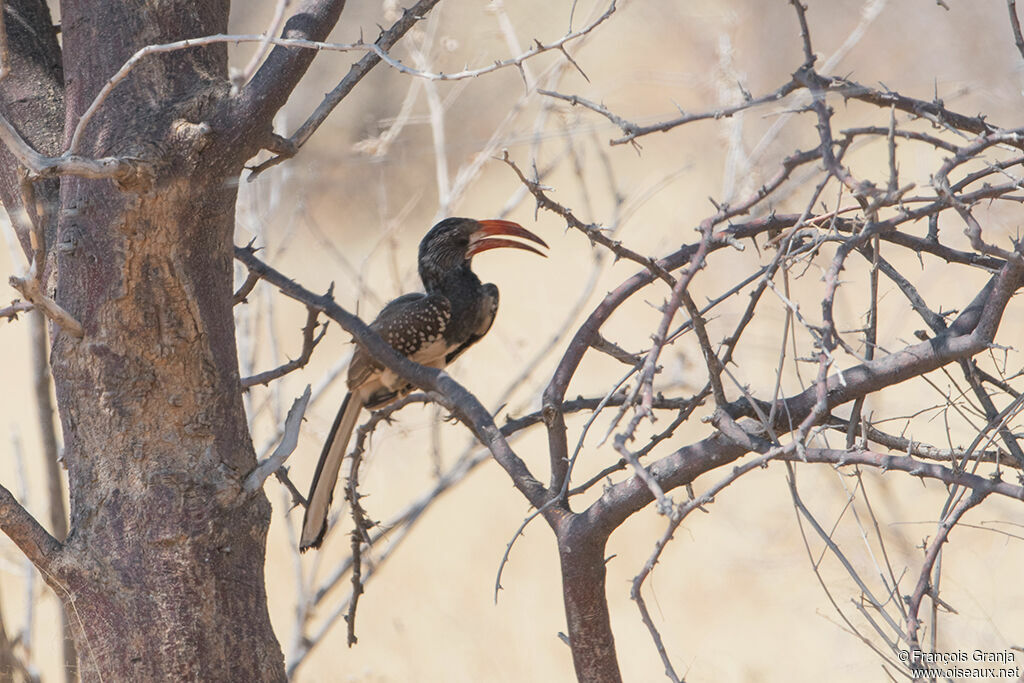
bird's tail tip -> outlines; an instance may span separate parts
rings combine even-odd
[[[299,549],[301,553],[305,553],[311,549],[318,549],[321,547],[324,537],[326,529],[326,524],[319,529],[319,532],[314,537],[306,541],[306,534],[303,534],[299,544]]]

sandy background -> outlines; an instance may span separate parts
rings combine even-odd
[[[595,268],[587,241],[550,213],[537,216],[510,169],[490,158],[504,148],[522,167],[556,165],[544,182],[583,219],[609,225],[616,214],[613,188],[625,197],[620,237],[638,252],[659,255],[695,238],[693,227],[714,211],[706,197],[741,196],[773,173],[782,155],[815,145],[813,125],[795,118],[765,146],[758,145],[784,109],[765,107],[731,121],[701,123],[641,140],[642,149],[606,145],[619,131],[597,115],[561,106],[542,119],[543,98],[528,94],[516,69],[431,88],[380,68],[339,108],[297,158],[241,186],[238,243],[256,237],[272,264],[317,291],[334,282],[339,303],[370,318],[390,297],[416,288],[415,244],[440,214],[491,217],[504,213],[542,235],[551,244],[550,259],[494,251],[477,259],[476,272],[502,288],[502,311],[489,337],[450,370],[488,405],[518,416],[534,409],[564,343],[507,393],[521,371],[563,326]],[[358,613],[358,646],[345,647],[345,622],[338,620],[297,672],[299,681],[567,681],[573,678],[569,650],[556,636],[565,629],[553,536],[539,521],[514,546],[497,606],[491,594],[503,549],[528,510],[502,471],[488,461],[437,502],[368,584]],[[646,595],[678,671],[692,681],[885,681],[878,657],[843,628],[812,571],[780,465],[740,479],[704,514],[691,515],[648,583]],[[738,80],[755,97],[781,86],[802,61],[793,11],[786,1],[629,2],[572,53],[590,80],[569,69],[558,89],[586,97],[639,124],[736,101]],[[1003,2],[950,0],[948,12],[932,2],[810,0],[809,16],[816,51],[824,58],[856,39],[832,72],[929,100],[937,92],[951,108],[1010,127],[1019,125],[1022,59],[1014,47]],[[1024,523],[1022,507],[998,499],[969,515],[943,559],[943,596],[959,613],[940,625],[940,651],[1024,647],[1024,595],[1019,586],[1023,530],[993,520]],[[414,37],[435,72],[483,65],[565,34],[571,2],[488,3],[446,0]],[[413,406],[375,434],[363,476],[364,504],[375,519],[385,520],[432,486],[437,462],[447,468],[473,443],[460,425],[438,424],[435,409]],[[644,510],[611,538],[608,589],[620,662],[626,681],[663,681],[663,667],[629,597],[629,584],[662,532],[665,520]],[[27,323],[0,324],[0,348],[9,362],[0,401],[10,439],[0,439],[0,481],[14,488],[26,481],[28,508],[46,517],[28,368]],[[297,560],[286,528],[302,521],[273,480],[266,489],[275,508],[266,568],[271,611],[285,654],[293,653],[297,595],[320,582],[348,553],[346,518],[321,553]],[[916,579],[921,540],[931,535],[946,491],[939,486],[868,472],[864,476],[894,565]],[[243,367],[260,370],[298,353],[305,312],[261,286],[239,314]],[[7,539],[0,539],[0,598],[9,630],[21,628],[29,594],[36,606],[31,634],[43,680],[59,680],[53,649],[56,602],[39,581],[27,590],[25,565]],[[349,353],[348,337],[333,325],[308,367],[249,399],[257,451],[265,448],[285,410],[308,382],[316,387]],[[772,385],[784,311],[775,301],[742,346],[736,378],[764,394]],[[279,120],[279,131],[293,131],[347,70],[350,55],[322,54]],[[334,381],[314,404],[291,464],[293,479],[305,490],[344,386]],[[963,306],[983,280],[927,260],[904,264],[928,301]],[[799,470],[802,497],[824,523],[839,519],[854,481],[827,468]],[[628,349],[644,349],[657,304],[667,291],[653,289],[614,316],[604,333]],[[701,297],[719,294],[760,257],[750,249],[716,256],[693,286]],[[881,344],[898,348],[920,327],[898,292],[883,282]],[[704,383],[699,354],[685,339],[664,356],[664,388],[679,393]],[[332,41],[373,37],[392,6],[352,0]],[[870,401],[877,414],[904,415],[940,399],[925,383],[913,382]],[[602,395],[622,367],[591,353],[568,393]],[[859,571],[875,577],[872,553],[848,511],[834,536]],[[855,615],[859,593],[841,566],[828,556],[819,569],[844,611]],[[617,459],[610,445],[596,447],[608,421],[598,422],[578,465],[580,480]],[[516,440],[516,449],[543,481],[548,477],[543,435],[534,429]],[[836,100],[836,127],[887,124],[887,114]],[[236,3],[233,31],[261,31],[274,4]],[[876,145],[857,150],[849,160],[859,173],[885,180],[885,149]],[[861,321],[866,293],[853,286],[842,289],[836,307],[847,330]],[[926,185],[936,157],[922,151],[900,155],[901,177]],[[945,446],[945,423],[934,411],[915,419],[908,434]],[[635,270],[631,265],[605,265],[596,276],[590,305]],[[821,280],[816,270],[794,283],[795,296],[816,314]],[[730,331],[747,300],[741,295],[709,327],[719,338]],[[1020,339],[1021,304],[1017,301],[999,335],[1005,345]],[[314,631],[348,593],[347,579],[315,613]],[[1015,235],[1021,219],[1010,211],[991,214],[993,230]],[[706,436],[708,427],[694,420],[670,441],[676,447]],[[580,2],[572,22],[577,29],[605,9],[604,3]],[[528,63],[530,80],[565,60],[551,53]],[[452,180],[482,152],[486,159],[464,187]],[[954,418],[950,428],[955,445],[970,443],[971,429]],[[0,276],[21,271],[25,264],[0,252]],[[801,211],[803,192],[774,204],[779,211]],[[430,123],[433,94],[445,136],[442,145]],[[445,202],[437,177],[439,167],[457,191]],[[231,52],[238,66],[252,53],[245,45]],[[22,444],[24,477],[19,476],[14,440]],[[864,272],[856,262],[845,275],[852,282]],[[799,378],[787,374],[786,389],[799,389]],[[585,415],[570,421],[575,440]],[[380,136],[401,120],[393,141]],[[1020,367],[1020,353],[1010,352],[1010,367]],[[415,65],[415,55],[397,50],[403,61]]]

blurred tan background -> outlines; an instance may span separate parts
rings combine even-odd
[[[620,227],[617,236],[639,253],[658,256],[696,238],[693,228],[714,210],[709,201],[741,197],[773,174],[782,155],[815,146],[813,125],[798,117],[766,136],[785,115],[784,107],[768,107],[643,138],[639,148],[606,144],[620,132],[604,118],[530,93],[566,61],[551,52],[514,68],[463,81],[432,84],[380,67],[359,85],[295,159],[240,185],[238,244],[256,238],[269,262],[315,291],[334,283],[338,303],[370,319],[388,299],[419,287],[414,265],[418,240],[441,215],[512,218],[543,236],[551,246],[549,259],[493,251],[475,260],[476,272],[502,289],[502,310],[491,334],[449,371],[486,404],[517,416],[532,411],[565,343],[533,362],[570,319],[569,331],[600,297],[636,270],[629,264],[595,263],[587,240],[549,212],[537,215],[510,168],[494,158],[505,149],[521,168],[553,168],[543,182],[582,219]],[[565,630],[554,537],[538,520],[513,547],[496,606],[492,592],[502,553],[529,509],[499,467],[487,461],[437,502],[367,584],[357,617],[358,646],[346,648],[344,619],[337,619],[295,675],[299,681],[572,681],[571,655],[557,634]],[[702,514],[691,515],[663,556],[644,593],[678,671],[691,681],[885,681],[879,658],[843,627],[813,572],[799,530],[781,465],[742,478]],[[780,87],[802,62],[796,20],[788,1],[631,1],[569,51],[589,78],[567,67],[555,89],[589,99],[634,122],[646,124],[739,101],[738,83],[756,97]],[[927,100],[937,95],[952,109],[1010,127],[1020,125],[1021,67],[1002,2],[950,0],[948,11],[931,2],[810,0],[808,14],[819,66],[836,54],[831,73]],[[958,610],[940,625],[939,650],[1024,647],[1024,594],[1019,587],[1024,508],[992,499],[965,519],[943,559],[943,598]],[[445,0],[395,53],[408,65],[446,72],[489,64],[565,34],[586,25],[608,7],[604,2],[481,2]],[[385,521],[420,495],[473,444],[464,427],[439,422],[434,407],[410,406],[376,432],[362,472],[363,504],[374,519]],[[322,551],[298,559],[288,529],[302,520],[273,479],[266,486],[274,509],[266,570],[271,612],[285,655],[300,651],[295,638],[296,603],[349,555],[345,515]],[[626,681],[663,681],[663,666],[629,596],[629,586],[664,529],[665,519],[644,510],[611,537],[608,592],[620,662]],[[29,394],[27,323],[0,324],[8,387],[0,399],[9,437],[0,441],[0,481],[22,494],[39,519],[47,517],[35,414]],[[908,477],[864,474],[894,565],[916,581],[922,539],[930,537],[946,491]],[[305,311],[261,285],[238,312],[243,373],[269,368],[299,353]],[[54,648],[56,602],[6,539],[0,539],[0,595],[8,630],[22,627],[32,597],[34,658],[45,681],[61,680]],[[332,325],[308,367],[248,396],[257,452],[264,453],[293,398],[343,367],[349,337]],[[746,333],[736,377],[765,396],[773,384],[784,309],[772,300],[762,327]],[[293,480],[304,491],[345,387],[336,380],[317,395],[290,466]],[[360,54],[322,54],[279,119],[278,132],[292,133]],[[964,306],[984,279],[931,261],[906,261],[909,276],[935,308]],[[855,482],[828,468],[802,468],[798,476],[804,501],[829,526],[839,519]],[[604,334],[634,352],[646,347],[664,289],[652,288],[613,317]],[[372,40],[393,19],[394,3],[350,0],[332,41]],[[921,327],[896,289],[882,282],[880,345],[897,349]],[[762,257],[749,249],[716,256],[693,284],[695,293],[716,297]],[[685,340],[663,355],[665,393],[698,389],[705,380],[699,353]],[[869,401],[869,409],[898,417],[940,400],[925,383],[914,382]],[[613,361],[590,354],[568,394],[602,395],[623,372]],[[847,511],[834,538],[864,577],[878,574],[869,549]],[[595,446],[609,426],[607,415],[589,435],[577,472],[579,482],[618,458],[610,444]],[[819,569],[843,610],[856,616],[857,587],[829,555]],[[836,127],[888,124],[887,113],[835,99]],[[513,443],[542,482],[548,477],[544,435],[534,428]],[[269,21],[274,2],[235,5],[232,31],[260,32]],[[853,284],[841,290],[836,306],[846,330],[864,323],[865,292]],[[901,177],[925,187],[937,157],[910,147],[900,158]],[[885,148],[858,148],[848,159],[858,173],[885,182]],[[946,447],[946,423],[935,411],[914,420],[908,435]],[[820,271],[792,283],[806,310],[819,316]],[[732,330],[747,299],[742,295],[721,309],[710,330],[719,338]],[[346,578],[316,610],[313,632],[349,593]],[[704,437],[711,427],[693,419],[668,442],[672,449]],[[1011,211],[992,210],[991,227],[1001,235],[1017,234],[1020,218]],[[1007,346],[1022,338],[1018,300],[998,338]],[[802,211],[806,189],[772,204],[779,211]],[[955,445],[968,445],[973,433],[954,419],[949,431]],[[22,258],[0,253],[3,275],[24,270]],[[232,47],[232,63],[242,67],[254,48]],[[855,284],[864,267],[858,261],[843,277]],[[570,420],[572,444],[587,415]],[[799,378],[786,374],[786,390],[799,389]],[[1020,368],[1020,353],[1011,351],[1007,365]],[[388,552],[389,536],[372,553]]]

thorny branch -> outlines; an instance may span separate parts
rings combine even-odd
[[[344,78],[329,92],[325,95],[321,103],[292,136],[286,138],[275,135],[272,139],[274,144],[267,148],[276,154],[251,168],[249,180],[253,180],[258,174],[294,156],[298,151],[340,103],[371,70],[380,63],[381,58],[377,52],[370,51],[352,66]],[[379,36],[374,44],[381,50],[385,51],[390,49],[437,4],[440,0],[420,0],[413,7],[403,10],[401,17]]]
[[[644,128],[585,98],[545,90],[542,94],[590,109],[619,127],[626,136],[612,141],[614,145],[695,121],[720,118],[810,92],[820,146],[800,155],[801,163],[818,159],[827,173],[814,196],[831,183],[840,183],[858,204],[829,213],[818,212],[812,200],[801,215],[777,215],[732,223],[705,246],[707,254],[695,259],[702,243],[692,244],[659,259],[640,257],[624,244],[592,239],[592,245],[639,263],[645,268],[607,295],[577,332],[545,392],[545,405],[554,409],[554,419],[548,421],[552,463],[565,459],[565,424],[557,410],[586,350],[619,345],[600,330],[604,320],[655,278],[676,285],[673,270],[688,262],[702,266],[722,246],[743,236],[771,235],[784,222],[784,238],[774,240],[782,273],[808,257],[798,251],[811,244],[811,255],[821,254],[828,243],[834,245],[821,298],[821,323],[807,317],[793,301],[787,303],[811,337],[819,373],[813,385],[799,395],[766,403],[740,387],[744,397],[727,403],[720,382],[720,357],[706,329],[707,311],[686,304],[689,317],[679,331],[693,329],[709,370],[709,388],[724,411],[714,423],[722,429],[741,416],[756,417],[759,422],[739,424],[650,464],[635,468],[636,476],[610,485],[600,500],[583,513],[597,526],[611,530],[651,499],[670,517],[670,525],[634,585],[633,594],[671,680],[678,680],[639,589],[679,523],[681,510],[709,503],[711,496],[694,498],[689,507],[672,503],[666,492],[749,451],[765,449],[778,434],[795,433],[795,441],[767,452],[799,464],[828,462],[840,466],[855,464],[935,479],[974,491],[975,504],[995,490],[1021,500],[1021,487],[963,471],[958,463],[973,457],[975,462],[1018,464],[989,447],[936,448],[881,431],[862,414],[863,399],[891,385],[957,361],[963,363],[994,345],[994,335],[1011,296],[1022,286],[1022,248],[1016,240],[1007,248],[987,239],[973,208],[982,200],[1022,203],[1017,177],[995,186],[985,178],[1022,164],[1020,156],[986,158],[984,170],[973,168],[954,181],[948,175],[996,148],[1021,148],[1021,132],[999,128],[981,117],[959,114],[938,101],[928,102],[817,73],[805,7],[794,0],[806,60],[792,80],[767,95],[746,100],[730,108],[683,116]],[[838,324],[835,303],[848,255],[858,250],[874,263],[872,279],[881,271],[894,282],[938,336],[896,352],[878,348],[877,279],[873,279],[868,325],[858,331],[867,347],[860,357]],[[929,308],[900,268],[878,254],[882,244],[998,273],[951,325]],[[909,195],[913,185],[899,183],[896,138],[954,155],[933,174],[934,194]],[[881,190],[839,160],[855,138],[885,140],[889,150],[889,189]],[[874,454],[851,445],[848,451],[818,448],[821,422],[843,422],[831,412],[848,401],[855,404],[844,430],[852,437],[862,430],[864,439],[906,452],[905,456]],[[888,114],[889,125],[845,129],[846,141],[835,142],[829,97],[836,95],[878,106]],[[922,238],[907,230],[924,217],[932,224],[951,209],[963,220],[972,251],[961,251],[938,239],[934,230]],[[654,396],[652,359],[666,343],[675,343],[679,336],[656,335],[636,388],[621,405],[644,413],[642,398]],[[973,383],[980,406],[978,410],[1013,451],[1017,443],[1005,423],[1021,411],[1013,403],[1000,413]],[[572,228],[587,230],[566,208],[548,199],[547,189],[527,177],[505,158],[541,207],[561,215]],[[711,226],[753,210],[789,179],[790,166],[775,185],[767,185],[739,208],[724,207]],[[614,445],[623,459],[604,470],[588,484],[621,469],[627,456],[622,447],[638,423],[635,418]],[[942,131],[962,135],[966,141],[950,141],[946,135],[902,129],[917,119],[923,119]],[[688,300],[688,287],[665,305],[666,318]],[[743,327],[724,341],[730,355],[738,346]],[[1021,392],[997,377],[995,387],[1016,398]],[[923,462],[910,456],[950,461],[953,468]],[[839,358],[852,356],[862,364],[844,368]],[[776,276],[773,269],[759,282],[758,293]],[[753,295],[746,316],[753,319],[759,295]]]
[[[270,370],[245,378],[241,380],[242,387],[246,389],[258,385],[266,385],[270,382],[298,369],[304,367],[309,361],[315,348],[323,338],[326,333],[326,325],[321,327],[319,334],[315,333],[318,323],[319,311],[309,307],[306,324],[303,328],[303,342],[301,351],[298,357]]]
[[[756,110],[786,114],[806,126],[815,147],[781,155],[770,178],[750,182],[744,198],[715,203],[715,212],[695,226],[700,237],[660,255],[650,255],[607,230],[616,220],[586,222],[564,204],[555,201],[543,175],[503,154],[527,196],[588,238],[590,250],[636,265],[636,271],[596,302],[567,342],[544,392],[541,409],[497,428],[470,399],[441,383],[442,375],[409,371],[408,378],[457,411],[494,453],[530,504],[561,538],[569,529],[604,538],[654,500],[669,522],[634,581],[631,592],[670,680],[681,680],[643,597],[644,584],[683,521],[696,509],[706,510],[742,476],[785,461],[800,524],[808,523],[823,545],[821,555],[837,558],[864,599],[855,609],[876,635],[864,636],[827,592],[847,627],[893,666],[895,650],[918,643],[919,610],[926,594],[938,605],[938,561],[951,529],[968,509],[996,496],[1015,504],[1024,499],[1021,483],[1003,479],[1007,471],[1018,477],[1022,372],[996,332],[1020,302],[1013,298],[1024,284],[1024,255],[1020,242],[1001,231],[997,211],[1024,203],[1019,172],[1024,163],[1024,129],[1005,129],[980,116],[962,115],[937,98],[927,101],[818,72],[806,7],[793,0],[802,61],[791,78],[762,95],[643,127],[585,97],[545,88],[539,94],[591,111],[623,132],[612,144]],[[900,594],[900,559],[885,553],[886,525],[869,514],[885,559],[877,578],[865,576],[833,537],[836,526],[859,514],[853,495],[859,494],[867,507],[868,470],[892,480],[910,477],[930,482],[926,495],[950,487],[950,502],[907,603]],[[794,473],[813,468],[856,473],[856,489],[833,528],[819,520],[800,496]],[[354,319],[328,300],[301,289],[241,249],[237,257],[250,268],[250,278],[235,298],[242,299],[260,276],[340,324],[390,367],[401,368]],[[671,291],[652,328],[653,342],[639,349],[604,324],[616,313],[643,310],[642,294],[655,282]],[[545,489],[503,440],[516,431],[544,423],[553,482]],[[591,350],[617,360],[615,384],[591,398],[566,399]],[[356,519],[352,562],[332,576],[332,587],[345,575],[353,581],[352,594],[336,614],[353,610],[363,581],[360,556],[385,530],[370,528],[363,512]],[[937,302],[915,269],[918,259],[935,265],[976,295]],[[776,368],[756,369],[758,337],[776,316],[786,320]],[[887,287],[928,327],[915,343],[883,305]],[[904,412],[874,400],[905,381],[942,393],[930,401],[912,395]],[[857,100],[877,113],[878,121],[836,131],[841,100]],[[609,450],[583,444],[586,431],[600,417],[611,434],[630,410],[633,416]],[[930,177],[914,186],[900,162],[915,154],[935,161]],[[682,382],[660,367],[669,354],[704,360],[697,374],[689,361]],[[915,435],[920,414],[956,423],[941,437]],[[484,73],[437,74],[400,67],[371,47],[350,45],[415,76],[444,80]],[[885,154],[881,169],[860,163],[847,151],[873,145]],[[959,364],[967,380],[945,390],[934,378],[951,364]],[[577,457],[595,459],[585,481],[572,481]],[[653,410],[668,417],[666,428],[645,431]],[[1024,56],[1013,0],[1008,1],[1013,33]],[[590,414],[580,430],[566,417],[582,411]],[[685,486],[689,498],[677,503],[671,492]],[[298,133],[278,154],[293,155]],[[619,407],[618,416],[599,416],[606,407]],[[797,368],[814,363],[810,378]],[[586,490],[588,504],[572,509]],[[950,234],[954,223],[968,239]],[[358,506],[358,492],[350,492],[350,505]],[[843,448],[830,443],[838,430]]]
[[[511,167],[521,181],[535,198],[538,206],[563,217],[569,226],[581,232],[594,244],[598,244],[612,252],[616,258],[633,261],[651,270],[655,275],[671,285],[675,285],[675,279],[653,259],[639,254],[627,248],[620,242],[606,236],[600,226],[584,223],[575,216],[572,211],[556,202],[546,195],[544,187],[538,182],[528,179],[505,151],[501,159]]]
[[[989,492],[982,488],[975,488],[957,504],[953,510],[940,521],[935,537],[928,546],[917,583],[912,594],[909,596],[906,621],[908,644],[914,649],[920,649],[918,634],[920,623],[918,616],[922,601],[926,593],[932,590],[936,580],[932,575],[941,550],[948,540],[950,532],[967,511],[983,502]],[[935,600],[935,591],[931,595]]]
[[[134,53],[103,86],[83,113],[73,131],[67,155],[54,161],[41,157],[30,149],[4,119],[0,118],[0,137],[29,169],[42,176],[61,173],[122,179],[141,173],[131,159],[110,159],[88,160],[77,156],[85,130],[114,89],[148,56],[225,43],[255,42],[260,44],[259,56],[270,46],[332,52],[366,52],[365,56],[352,66],[346,78],[328,94],[318,108],[291,138],[274,136],[265,143],[276,155],[252,168],[251,179],[266,169],[294,156],[332,111],[362,78],[381,62],[403,74],[431,81],[455,81],[475,78],[510,67],[522,70],[524,62],[544,53],[557,51],[578,68],[566,49],[568,45],[593,31],[616,11],[616,0],[612,1],[605,12],[585,26],[549,43],[536,41],[534,46],[520,54],[483,67],[445,74],[409,67],[387,52],[440,0],[420,0],[414,7],[404,10],[400,18],[374,42],[335,43],[300,38],[276,37],[269,30],[262,34],[219,34],[145,46]],[[256,64],[255,60],[239,75],[240,83],[251,76]]]

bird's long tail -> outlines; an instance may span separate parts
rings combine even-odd
[[[333,492],[348,445],[362,406],[362,401],[350,391],[346,396],[336,417],[319,459],[308,496],[300,539],[300,550],[304,552],[311,548],[317,548],[321,545],[327,526],[328,513],[333,497]]]

